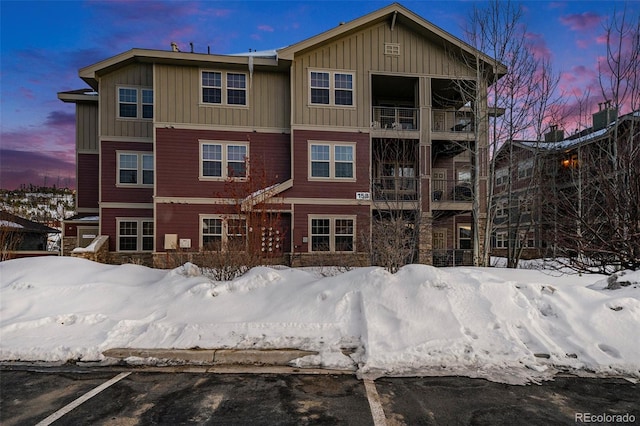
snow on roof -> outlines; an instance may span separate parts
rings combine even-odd
[[[277,50],[275,49],[268,49],[270,50],[254,51],[244,52],[240,53],[230,54],[227,56],[240,56],[247,57],[270,58],[277,58]]]
[[[0,220],[0,227],[13,228],[24,228],[23,226],[17,223],[9,221],[4,220]]]
[[[518,141],[521,145],[534,148],[552,150],[560,150],[572,147],[598,138],[606,134],[609,128],[607,127],[580,137],[565,139],[561,141],[555,142],[529,141]]]

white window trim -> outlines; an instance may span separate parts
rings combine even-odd
[[[222,224],[221,245],[222,251],[226,250],[228,242],[229,233],[228,232],[228,221],[230,220],[245,219],[245,227],[246,225],[246,217],[239,215],[231,215],[209,214],[199,214],[199,219],[198,223],[199,227],[199,250],[201,251],[205,250],[203,240],[204,236],[203,227],[203,221],[206,219],[214,219],[221,220]],[[248,229],[245,237],[245,243],[248,243]]]
[[[457,224],[456,229],[457,249],[462,250],[466,250],[460,248],[461,244],[460,243],[462,239],[460,236],[460,230],[463,228],[468,228],[471,232],[470,238],[467,239],[471,241],[471,246],[473,249],[473,229],[471,224],[469,223],[461,223]],[[464,240],[467,240],[466,237]]]
[[[508,169],[506,168],[501,168],[496,171],[496,186],[502,186],[508,183]]]
[[[308,215],[308,251],[311,253],[356,253],[357,251],[356,245],[357,227],[357,216],[353,215]],[[335,242],[336,232],[335,221],[342,219],[353,220],[353,231],[352,235],[353,241],[352,243],[353,247],[353,251],[335,251]],[[315,219],[328,219],[330,231],[329,238],[329,251],[313,251],[312,238],[313,238],[312,229],[312,221]]]
[[[199,82],[199,105],[209,107],[218,107],[241,108],[249,108],[249,77],[247,73],[238,71],[229,71],[213,69],[200,69],[198,74]],[[221,103],[212,103],[204,102],[203,95],[202,72],[213,72],[221,74]],[[237,88],[229,88],[227,84],[228,83],[227,76],[229,74],[239,74],[245,76],[245,104],[228,104],[228,89],[241,90]]]
[[[309,140],[307,149],[308,155],[308,181],[351,182],[355,182],[357,179],[356,173],[357,167],[356,156],[356,142],[350,142],[322,141],[314,140]],[[352,147],[353,155],[353,177],[335,177],[335,146],[347,146]],[[312,145],[320,145],[329,146],[329,177],[320,177],[312,176],[312,159],[311,155],[312,151],[311,149]]]
[[[155,157],[153,152],[149,151],[134,151],[116,150],[116,187],[129,188],[139,187],[144,188],[153,188],[155,181]],[[123,155],[137,155],[137,183],[126,183],[120,182],[120,156]],[[148,184],[143,184],[143,173],[145,169],[143,169],[143,156],[152,156],[154,164],[153,168],[154,178],[154,183]]]
[[[250,151],[249,143],[245,142],[226,141],[206,140],[199,140],[199,181],[225,181],[232,178],[228,176],[228,146],[242,146],[246,147],[246,153],[245,164],[246,168],[244,177],[233,177],[233,181],[241,181],[246,180],[249,174],[249,165],[246,161],[249,157]],[[223,175],[219,177],[213,176],[205,176],[203,173],[203,145],[222,145],[222,169],[221,173]]]
[[[313,107],[326,107],[345,108],[352,109],[356,107],[356,75],[355,71],[345,70],[310,69],[307,72],[308,84],[308,106]],[[312,99],[311,72],[324,73],[329,73],[329,87],[327,88],[329,91],[329,104],[312,103]],[[351,75],[352,79],[352,88],[350,89],[352,93],[352,105],[335,104],[335,94],[336,90],[347,90],[349,89],[335,88],[335,75],[340,74]]]
[[[521,161],[518,164],[518,179],[520,180],[530,178],[533,176],[533,172],[534,164],[533,159],[529,159]]]
[[[508,247],[508,233],[505,231],[498,231],[500,232],[496,232],[495,247],[496,248],[500,249],[504,249]],[[499,246],[498,242],[502,243]]]
[[[115,104],[116,112],[116,118],[119,120],[136,120],[153,121],[155,114],[155,94],[153,92],[154,100],[154,108],[153,117],[149,118],[143,118],[143,111],[142,90],[148,90],[154,92],[153,87],[142,86],[128,85],[117,85],[116,88],[116,100]],[[120,89],[127,89],[136,90],[136,103],[137,107],[136,111],[136,117],[124,117],[120,116]]]
[[[133,253],[142,252],[149,253],[155,251],[155,224],[153,218],[140,218],[120,217],[116,217],[116,251],[126,253]],[[120,250],[120,222],[137,222],[137,228],[136,243],[137,247],[136,250]],[[150,222],[154,225],[153,246],[154,248],[151,250],[143,250],[143,222]]]
[[[502,218],[507,217],[508,213],[508,207],[509,209],[508,203],[509,205],[508,200],[504,199],[503,199],[496,201],[496,218]]]
[[[396,56],[400,56],[400,44],[398,43],[384,43],[384,53],[385,55]]]

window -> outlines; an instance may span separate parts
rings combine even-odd
[[[458,249],[472,249],[472,238],[471,225],[458,225]]]
[[[311,105],[354,106],[354,73],[319,71],[310,71],[309,78],[310,93],[309,97]]]
[[[201,248],[205,250],[216,251],[226,250],[239,251],[245,250],[247,241],[247,230],[246,219],[239,217],[234,217],[228,218],[220,216],[211,217],[211,216],[201,216]]]
[[[247,106],[247,76],[243,73],[238,73],[215,71],[201,71],[201,100],[203,104],[210,104],[240,106]]]
[[[153,154],[143,153],[118,152],[118,185],[153,185],[154,181],[154,161]]]
[[[330,105],[329,73],[327,72],[311,72],[311,104],[323,104]]]
[[[227,103],[231,105],[246,105],[246,74],[227,73]]]
[[[498,232],[496,233],[495,244],[495,248],[507,248],[508,244],[507,232]]]
[[[154,247],[154,225],[153,220],[145,219],[128,219],[117,219],[118,232],[117,239],[118,244],[117,251],[153,251]]]
[[[247,176],[246,163],[248,156],[248,145],[239,143],[223,142],[214,143],[205,141],[201,143],[201,163],[200,178],[215,178],[219,179],[236,178],[244,178]]]
[[[530,214],[532,209],[532,200],[529,198],[524,196],[520,196],[518,202],[519,200],[519,213],[522,214]]]
[[[384,46],[384,54],[387,55],[392,55],[396,56],[400,55],[400,44],[396,43],[385,43]]]
[[[463,168],[457,170],[457,183],[460,184],[470,184],[471,182],[471,172],[469,168]]]
[[[533,173],[533,165],[534,167],[533,159],[529,159],[524,161],[520,161],[518,164],[518,179],[523,179],[532,177]]]
[[[314,179],[346,179],[353,180],[355,177],[355,144],[329,143],[322,143],[310,142],[309,145],[309,178]]]
[[[153,89],[144,89],[133,87],[118,87],[118,118],[135,118],[153,119]]]
[[[501,168],[496,171],[496,186],[499,186],[504,185],[508,183],[508,169],[506,168]]]
[[[349,106],[353,105],[353,74],[343,74],[338,73],[334,74],[335,80],[335,105],[344,105]]]
[[[310,251],[315,252],[354,252],[355,219],[352,217],[314,217],[310,219]]]
[[[508,215],[508,200],[502,199],[503,200],[498,200],[496,203],[496,218],[505,217]]]
[[[521,231],[518,236],[518,242],[517,240],[518,247],[530,248],[534,248],[535,246],[535,239],[533,233],[525,231]]]

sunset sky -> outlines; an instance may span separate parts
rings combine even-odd
[[[392,1],[223,1],[12,1],[0,0],[0,86],[0,188],[12,189],[22,184],[75,186],[74,123],[74,106],[58,100],[57,92],[89,87],[77,76],[79,69],[132,48],[169,49],[173,40],[185,51],[193,41],[195,52],[226,54],[280,48],[300,41],[388,5]],[[596,60],[606,52],[602,39],[604,22],[616,11],[622,11],[625,2],[599,1],[522,1],[530,40],[539,54],[550,58],[555,72],[561,73],[560,88],[572,102],[589,88],[597,99],[600,93]],[[459,38],[464,38],[464,28],[474,5],[482,7],[483,2],[465,1],[402,1],[402,5]],[[640,1],[626,2],[627,12],[637,19],[640,13]]]

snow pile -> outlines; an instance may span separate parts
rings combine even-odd
[[[421,265],[406,266],[394,275],[376,267],[360,268],[328,278],[300,269],[257,267],[232,282],[213,282],[201,275],[196,265],[188,264],[173,270],[157,270],[135,265],[104,265],[77,258],[51,257],[14,260],[0,263],[0,360],[83,361],[104,361],[103,351],[110,348],[297,348],[316,351],[320,354],[297,359],[295,365],[358,369],[359,373],[375,375],[453,374],[516,383],[549,378],[558,371],[580,371],[640,378],[640,352],[637,339],[640,326],[640,273],[626,273],[622,279],[631,284],[608,290],[606,276],[554,276],[542,271],[489,268],[437,268]]]

